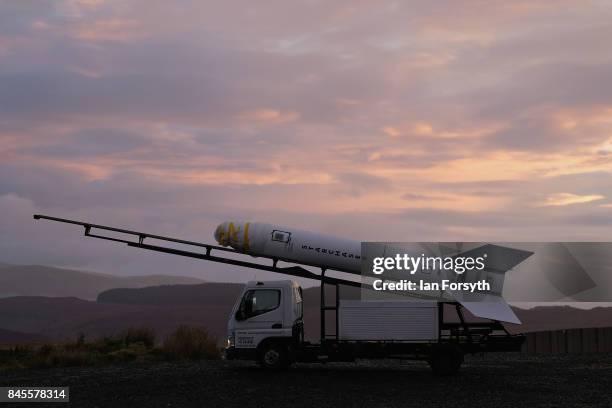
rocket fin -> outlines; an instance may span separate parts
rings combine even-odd
[[[459,303],[475,316],[478,317],[505,322],[516,324],[521,324],[521,321],[508,304],[501,297],[490,295],[486,295],[491,298],[490,302],[486,300],[482,301],[466,301],[460,300]]]

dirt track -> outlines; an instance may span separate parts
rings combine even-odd
[[[157,363],[95,368],[74,368],[5,372],[0,381],[0,386],[69,385],[71,392],[71,407],[147,406],[166,407],[283,407],[462,407],[612,407],[612,355],[595,354],[582,356],[556,356],[536,357],[523,355],[474,357],[466,361],[459,376],[448,378],[435,378],[424,363],[414,362],[399,363],[394,361],[378,362],[364,361],[357,364],[299,365],[282,372],[266,372],[249,363],[220,361],[191,363]],[[50,404],[56,408],[67,404]],[[12,404],[18,407],[35,405]]]

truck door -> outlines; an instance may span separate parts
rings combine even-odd
[[[278,335],[284,327],[283,323],[284,309],[281,304],[281,289],[260,288],[262,289],[251,289],[245,292],[236,313],[236,346],[242,348],[257,347],[260,341],[267,337]]]

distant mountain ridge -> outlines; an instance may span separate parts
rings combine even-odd
[[[153,329],[161,340],[180,325],[200,326],[206,327],[213,336],[223,342],[229,311],[228,306],[156,306],[112,304],[94,302],[71,297],[27,297],[0,298],[0,344],[6,344],[16,339],[15,343],[27,342],[33,333],[42,338],[61,341],[74,338],[82,333],[89,338],[94,338],[116,334],[130,327],[145,327]],[[19,337],[20,332],[25,336]],[[25,333],[30,334],[26,338]]]
[[[195,305],[201,306],[212,305],[217,306],[221,305],[232,306],[244,287],[243,283],[230,283],[208,282],[203,284],[191,285],[172,285],[137,288],[124,288],[110,289],[98,295],[97,302],[134,305],[168,306]],[[320,293],[320,287],[310,287],[303,290],[304,303],[309,307],[318,308]],[[360,299],[360,288],[342,287],[342,299]],[[334,299],[333,287],[327,287],[326,294],[327,299]]]
[[[107,274],[35,265],[9,265],[0,263],[0,298],[19,296],[75,297],[87,300],[95,300],[100,292],[115,288],[136,288],[152,286],[179,284],[188,285],[204,283],[204,280],[190,277],[163,275],[155,275],[133,276],[124,277]]]
[[[155,330],[160,340],[181,324],[206,327],[211,335],[222,341],[225,336],[228,317],[244,285],[235,283],[204,283],[201,279],[167,276],[120,277],[103,274],[40,266],[25,266],[5,265],[0,267],[0,291],[5,296],[0,296],[0,344],[15,344],[72,338],[81,333],[89,337],[109,335],[130,327],[149,327]],[[527,332],[594,327],[612,327],[612,308],[601,307],[588,310],[578,309],[566,306],[550,306],[525,310],[514,308],[523,325],[508,325],[511,332]],[[317,340],[319,335],[319,310],[320,290],[317,286],[303,290],[306,337],[310,340]],[[359,298],[359,288],[341,287],[342,298]],[[329,303],[334,300],[333,287],[328,287],[327,298]],[[447,310],[452,317],[452,307]],[[7,297],[11,293],[19,296]]]
[[[11,345],[16,344],[41,343],[49,339],[40,334],[19,332],[5,329],[0,329],[0,345],[7,344]]]
[[[18,343],[39,338],[58,340],[73,338],[82,332],[88,337],[97,337],[113,334],[130,327],[149,327],[155,330],[160,340],[181,324],[204,327],[221,342],[225,337],[228,318],[242,285],[236,284],[209,283],[197,286],[190,300],[180,300],[177,305],[171,302],[172,297],[165,293],[158,300],[150,294],[167,290],[174,293],[186,293],[178,286],[112,291],[100,295],[105,301],[95,302],[75,298],[19,297],[0,299],[0,343]],[[514,332],[526,332],[593,327],[612,327],[612,308],[598,308],[590,310],[575,309],[570,307],[539,307],[531,310],[515,309],[524,324],[509,327]],[[304,290],[306,338],[312,341],[319,339],[319,310],[318,287]],[[131,298],[130,304],[119,303],[122,297],[142,290],[147,296]]]
[[[233,305],[243,288],[245,284],[231,283],[215,283],[212,282],[208,283],[193,285],[178,285],[156,286],[133,289],[125,288],[110,289],[99,294],[97,298],[97,302],[102,303],[108,303],[134,305],[167,306],[200,305],[200,306],[211,305]]]

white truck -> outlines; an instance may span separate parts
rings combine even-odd
[[[464,353],[491,351],[519,351],[524,336],[510,334],[497,322],[468,323],[463,316],[460,305],[452,303],[453,308],[433,301],[365,301],[340,299],[340,285],[336,284],[335,305],[326,306],[324,284],[321,284],[321,338],[318,344],[304,341],[303,305],[302,288],[292,280],[279,281],[248,282],[234,306],[229,318],[225,354],[228,359],[256,360],[264,368],[284,368],[295,362],[312,362],[353,361],[359,358],[389,358],[426,360],[437,375],[449,375],[457,372],[462,364]],[[326,314],[329,310],[335,312],[335,331],[332,335],[326,333]],[[445,309],[457,311],[457,318],[452,323],[444,320]]]

